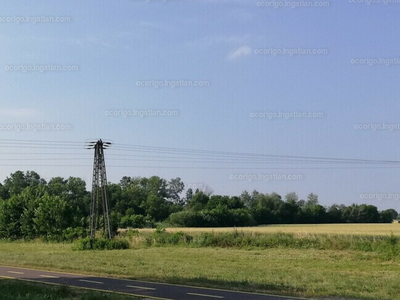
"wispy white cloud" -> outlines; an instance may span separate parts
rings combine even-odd
[[[234,9],[229,12],[228,17],[229,18],[233,19],[235,21],[239,21],[245,23],[252,21],[255,17],[255,15],[254,14],[242,9]]]
[[[249,0],[202,0],[202,2],[214,3],[219,4],[223,3],[227,3],[231,4],[232,3],[244,3],[248,4],[249,2]],[[195,1],[199,1],[197,0],[192,0]]]
[[[245,43],[249,38],[249,36],[223,36],[211,35],[213,36],[209,36],[192,41],[186,44],[188,46],[212,46],[221,44],[236,45]]]
[[[266,42],[266,36],[256,36],[247,34],[245,35],[212,35],[196,39],[186,43],[185,45],[189,47],[197,47],[195,48],[204,47],[220,46],[222,45],[240,48],[242,45],[261,44]]]
[[[19,43],[21,45],[25,45],[34,43],[38,44],[55,45],[60,45],[60,44],[76,46],[86,46],[90,45],[99,46],[110,48],[115,46],[106,40],[108,39],[102,37],[93,35],[74,38],[50,37],[46,37],[38,36],[32,35],[34,36],[26,36],[10,37],[12,36],[7,37],[8,40],[15,43]]]
[[[243,57],[250,55],[252,51],[250,47],[248,46],[242,46],[240,47],[235,49],[230,52],[227,57],[228,60],[235,60],[240,58]]]
[[[30,109],[0,109],[0,117],[16,117],[20,118],[27,117],[35,117],[40,115],[40,112],[36,110]]]
[[[136,27],[142,29],[159,30],[165,30],[167,26],[159,24],[155,22],[141,21],[139,22],[138,22]]]
[[[38,120],[42,118],[44,114],[40,111],[34,109],[22,108],[8,108],[6,109],[0,109],[0,117],[3,121],[12,122],[18,122],[33,121]]]
[[[135,39],[146,37],[147,35],[159,32],[165,34],[166,31],[172,31],[170,24],[162,24],[157,22],[143,21],[137,21],[130,30],[118,32],[108,31],[104,31],[89,35],[78,35],[74,37],[52,37],[32,35],[28,36],[9,36],[2,38],[8,40],[9,44],[14,44],[18,42],[22,48],[22,45],[28,45],[33,43],[51,45],[59,45],[63,44],[68,46],[87,47],[117,48],[126,46],[126,42]]]

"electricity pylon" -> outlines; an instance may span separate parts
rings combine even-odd
[[[93,179],[92,184],[92,195],[90,209],[90,237],[93,238],[95,237],[97,226],[98,228],[99,210],[100,202],[102,207],[103,213],[103,226],[104,232],[107,238],[111,239],[112,237],[109,210],[109,204],[107,194],[107,180],[105,163],[104,154],[104,149],[106,149],[113,143],[109,142],[103,142],[101,139],[95,142],[86,142],[86,149],[94,149]],[[101,202],[98,200],[101,196]]]

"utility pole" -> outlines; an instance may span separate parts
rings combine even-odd
[[[103,142],[100,138],[100,140],[93,142],[86,142],[86,149],[94,149],[93,177],[92,186],[92,195],[90,209],[90,237],[95,238],[96,231],[99,219],[99,210],[100,202],[102,207],[103,213],[103,225],[104,233],[109,240],[112,236],[110,219],[109,208],[109,204],[107,194],[107,182],[106,169],[104,155],[104,150],[111,146],[112,142]]]

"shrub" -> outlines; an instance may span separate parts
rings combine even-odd
[[[145,227],[146,223],[145,217],[142,215],[138,215],[132,214],[134,215],[126,216],[122,217],[119,227],[124,228],[130,227],[137,228],[141,228]]]
[[[85,239],[78,240],[80,241],[73,247],[75,248],[72,249],[81,251],[90,250],[114,250],[129,249],[129,242],[123,239],[114,240],[116,239],[111,240],[102,238],[85,238]]]
[[[69,227],[63,231],[62,237],[61,237],[63,241],[67,241],[71,242],[74,240],[81,238],[86,238],[88,235],[88,230],[82,227],[73,228]]]
[[[156,228],[155,234],[162,234],[166,233],[166,229],[164,227],[158,226]]]
[[[193,237],[187,234],[182,232],[170,233],[166,232],[164,228],[159,227],[156,230],[152,235],[147,236],[145,240],[146,246],[150,246],[155,245],[155,246],[168,245],[189,244],[193,242]]]
[[[131,238],[136,237],[140,235],[139,231],[136,229],[128,229],[128,230],[120,232],[119,235],[120,237],[124,237]]]
[[[192,211],[184,211],[176,213],[171,214],[169,220],[170,223],[176,226],[189,227],[226,227],[237,226],[239,227],[256,225],[251,213],[245,209],[235,209],[219,208],[215,208],[210,210],[203,210],[198,212]]]

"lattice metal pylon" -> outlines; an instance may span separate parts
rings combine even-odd
[[[103,213],[103,226],[104,232],[107,238],[111,239],[112,237],[109,209],[109,203],[107,195],[107,179],[105,162],[104,153],[104,149],[108,148],[112,143],[110,142],[103,142],[101,139],[96,142],[88,142],[86,149],[94,149],[93,179],[92,184],[92,195],[90,209],[90,237],[94,238],[98,227],[99,215],[99,207],[101,203]]]

